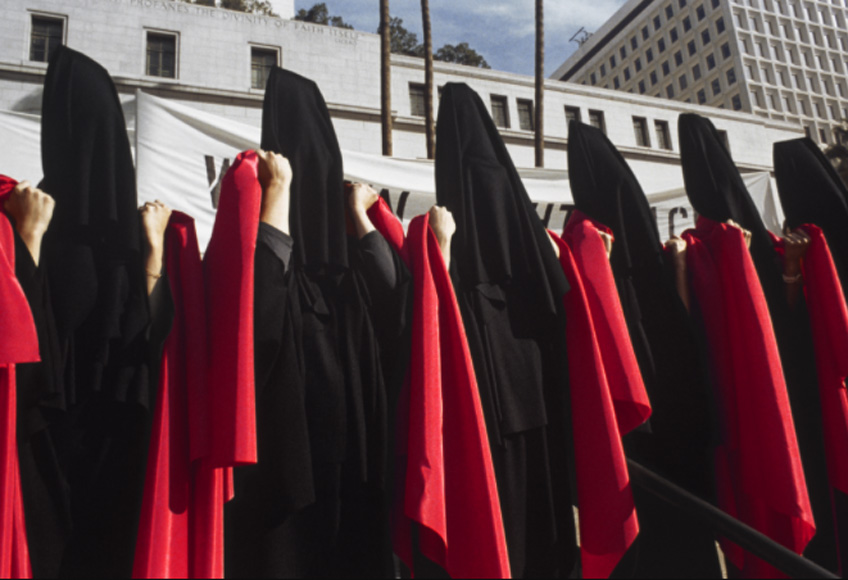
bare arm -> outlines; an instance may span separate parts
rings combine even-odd
[[[280,154],[258,150],[257,153],[259,157],[258,176],[263,192],[260,214],[260,221],[266,223],[287,234],[290,233],[289,211],[290,207],[290,192],[293,175],[292,169],[288,160]]]
[[[443,258],[447,268],[450,268],[451,254],[451,241],[453,236],[456,231],[456,225],[451,212],[444,207],[438,206],[433,206],[429,211],[429,223],[438,241]]]
[[[804,231],[799,228],[792,232],[788,232],[784,239],[785,246],[784,267],[784,271],[783,276],[786,287],[786,297],[788,305],[792,308],[796,306],[801,296],[801,292],[803,284],[801,265],[802,260],[805,256],[811,240]]]
[[[379,198],[379,194],[370,186],[359,183],[355,183],[347,187],[348,197],[348,213],[353,223],[357,238],[361,239],[376,229],[367,214],[368,210],[376,203]]]
[[[675,275],[675,282],[678,294],[687,311],[690,311],[690,306],[691,302],[686,263],[686,252],[687,246],[685,241],[677,236],[665,242],[668,249],[674,267]]]
[[[14,221],[16,231],[27,247],[37,267],[39,263],[42,239],[49,226],[55,205],[53,198],[46,193],[34,187],[28,181],[22,181],[15,187],[5,205],[5,209]]]
[[[153,202],[147,202],[140,209],[146,245],[145,267],[147,280],[147,288],[148,296],[152,293],[157,282],[162,276],[164,253],[164,235],[167,228],[172,210],[162,202],[157,200]]]

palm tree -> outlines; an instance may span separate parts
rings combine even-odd
[[[384,156],[392,156],[393,152],[392,135],[391,94],[391,71],[390,66],[391,50],[389,0],[380,0],[380,25],[381,47],[381,113],[382,135],[382,150]]]
[[[421,0],[422,19],[424,43],[425,75],[425,124],[427,155],[429,159],[434,159],[435,153],[434,101],[434,91],[433,52],[429,4],[429,0]]]
[[[536,36],[535,71],[535,161],[536,167],[544,167],[544,19],[543,0],[536,0],[535,18]]]

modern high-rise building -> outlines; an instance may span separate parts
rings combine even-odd
[[[555,79],[628,92],[753,113],[772,120],[788,121],[802,126],[809,136],[824,144],[833,142],[833,129],[842,119],[848,119],[848,0],[630,0],[597,31],[582,43],[579,49],[551,76]]]

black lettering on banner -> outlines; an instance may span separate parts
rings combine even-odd
[[[210,191],[211,201],[213,209],[217,209],[219,203],[221,188],[221,184],[224,177],[229,169],[231,163],[230,159],[224,158],[219,172],[215,165],[215,160],[213,156],[205,155],[205,161],[207,172],[208,185],[211,187]]]
[[[542,219],[543,225],[544,223],[545,228],[549,228],[549,226],[554,207],[553,203],[546,204],[546,208],[544,216]]]
[[[393,208],[390,197],[389,190],[385,188],[383,188],[380,193],[380,197],[382,197],[385,201],[389,208],[393,213]]]
[[[396,214],[400,220],[403,220],[403,216],[408,198],[410,195],[410,191],[403,191],[400,196],[398,203],[398,206]]]
[[[675,228],[674,223],[675,217],[679,212],[684,219],[688,218],[688,212],[686,208],[682,207],[676,207],[671,210],[668,217],[669,223],[669,238],[673,238],[675,235]]]
[[[567,223],[571,216],[573,211],[576,209],[576,206],[571,204],[562,204],[560,207],[560,211],[566,212],[563,222],[562,231],[564,231]]]

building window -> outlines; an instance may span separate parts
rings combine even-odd
[[[256,89],[265,89],[268,78],[272,69],[279,64],[279,51],[275,49],[251,47],[251,88]],[[421,96],[423,101],[423,86],[421,86]],[[410,94],[412,97],[412,85],[410,85]]]
[[[664,76],[668,76],[670,72],[670,66],[669,61],[666,61],[662,63],[662,71]]]
[[[651,85],[654,86],[657,84],[658,80],[656,71],[651,71],[650,75]]]
[[[624,76],[625,82],[629,81],[631,77],[631,73],[630,72],[629,67],[625,67],[623,72]]]
[[[165,78],[177,78],[176,62],[177,44],[177,34],[169,33],[147,32],[147,39],[146,66],[146,75],[149,76]]]
[[[697,93],[697,97],[698,101],[699,104],[703,104],[706,103],[706,94],[704,89],[700,89]]]
[[[699,21],[703,20],[705,17],[705,10],[703,5],[699,5],[696,9],[696,13]]]
[[[678,35],[678,31],[676,27],[672,27],[669,32],[672,43],[677,42],[679,37]]]
[[[737,94],[732,97],[732,104],[733,110],[737,111],[742,109],[742,104],[740,95]]]
[[[826,130],[822,127],[819,131],[820,139],[822,144],[827,144],[828,142],[828,136]]]
[[[762,68],[761,66],[762,81],[771,84],[771,80],[770,71],[767,66],[763,66]]]
[[[506,96],[491,95],[492,117],[497,127],[502,128],[510,128],[507,100]]]
[[[644,94],[646,91],[645,84],[644,80],[640,80],[638,84],[638,86],[640,94]]]
[[[681,9],[685,7],[687,4],[687,0],[679,0],[678,4]]]
[[[619,77],[617,76],[615,76],[613,80],[614,87],[615,89],[619,89],[620,88],[620,84]]]
[[[712,70],[715,68],[716,64],[714,54],[711,53],[711,54],[707,56],[706,60],[708,68],[708,70]]]
[[[425,85],[417,83],[409,83],[410,109],[410,115],[417,117],[425,117],[426,112],[425,97]]]
[[[666,92],[667,98],[672,99],[674,98],[674,93],[675,95],[673,83],[671,84],[666,87]]]
[[[683,61],[683,56],[681,51],[677,51],[674,56],[675,64],[678,66],[682,65]]]
[[[657,31],[661,28],[662,24],[661,21],[661,17],[658,15],[653,18],[653,23],[655,31]]]
[[[697,64],[693,66],[692,71],[693,75],[693,79],[697,81],[701,78],[701,73],[700,66],[701,65]]]
[[[39,62],[48,62],[54,50],[59,46],[63,44],[64,36],[64,19],[39,15],[32,15],[31,26],[31,35],[29,60]]]
[[[593,86],[596,85],[597,79],[596,80],[596,75],[593,71],[590,75],[590,81]]]
[[[567,125],[571,123],[571,121],[575,121],[580,122],[581,120],[581,115],[579,107],[575,107],[565,106],[565,113]]]
[[[519,121],[519,126],[521,130],[530,131],[534,131],[534,125],[533,100],[517,99],[517,105]]]
[[[689,17],[684,17],[683,22],[684,33],[689,31],[691,28],[691,21]]]
[[[791,97],[787,96],[784,96],[783,99],[784,110],[787,112],[792,113],[795,111],[793,109]]]
[[[672,146],[668,122],[664,121],[655,121],[655,131],[657,139],[658,147],[665,150],[672,150]]]
[[[649,47],[646,51],[646,58],[648,63],[652,62],[654,58],[653,54],[653,50]]]
[[[638,47],[638,40],[636,36],[633,36],[630,41],[632,50],[636,50]]]
[[[593,110],[589,110],[589,124],[605,133],[606,133],[605,127],[604,114],[602,111]]]
[[[650,142],[647,127],[647,119],[640,117],[633,117],[633,127],[637,146],[646,147],[650,147]]]
[[[687,76],[684,74],[679,77],[678,82],[681,91],[685,91],[687,89],[688,85],[688,81]]]
[[[694,40],[691,40],[687,45],[689,56],[694,56],[697,50],[696,44]]]
[[[606,68],[605,64],[601,64],[600,67],[600,76],[603,77],[606,75]]]
[[[713,96],[717,96],[721,91],[720,79],[718,78],[717,78],[711,81],[711,87]]]
[[[723,58],[726,59],[730,58],[731,54],[731,50],[729,44],[730,43],[724,43],[721,47],[721,53]]]
[[[625,59],[627,55],[627,51],[625,46],[623,45],[622,45],[619,50],[620,55],[621,59]]]
[[[643,27],[641,31],[642,37],[643,40],[647,40],[650,36],[649,32],[649,28],[646,26],[644,27]]]
[[[672,5],[668,4],[665,8],[666,19],[670,20],[673,18],[673,10]]]
[[[642,70],[642,66],[641,61],[639,57],[638,57],[634,60],[634,64],[636,71],[637,72],[638,72]]]
[[[728,86],[735,84],[737,80],[734,67],[727,70],[726,75],[727,82]]]
[[[710,43],[710,34],[709,29],[704,29],[701,34],[702,40],[702,44],[705,46]]]
[[[616,66],[616,58],[614,54],[610,56],[609,62],[611,70],[615,68]]]
[[[720,5],[720,0],[711,0],[711,5],[713,9],[718,9]]]
[[[665,40],[663,38],[659,38],[657,42],[658,49],[660,53],[664,52],[666,48]]]

